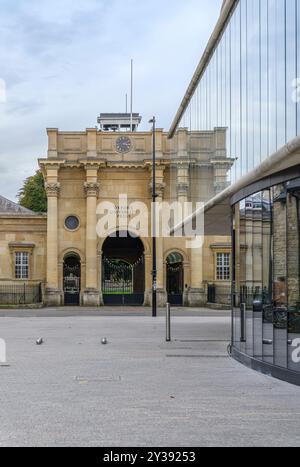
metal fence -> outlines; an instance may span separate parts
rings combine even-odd
[[[207,289],[207,303],[210,304],[223,305],[230,306],[231,304],[231,287],[226,285],[208,284]]]
[[[33,284],[12,284],[8,285],[4,284],[0,284],[0,305],[25,305],[38,304],[42,303],[42,284]]]

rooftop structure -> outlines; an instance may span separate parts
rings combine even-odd
[[[97,121],[100,127],[100,131],[104,131],[108,132],[110,131],[114,132],[127,131],[133,131],[133,132],[137,131],[138,127],[142,121],[142,117],[137,113],[129,114],[131,113],[101,113]]]

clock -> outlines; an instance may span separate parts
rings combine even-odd
[[[129,152],[131,150],[132,144],[130,138],[126,136],[122,136],[118,138],[116,142],[116,148],[117,152],[124,154]]]

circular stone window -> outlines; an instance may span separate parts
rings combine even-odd
[[[65,226],[68,230],[73,231],[77,230],[78,229],[80,224],[79,219],[75,216],[68,216],[65,221]]]

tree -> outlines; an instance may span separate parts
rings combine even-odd
[[[36,174],[26,179],[21,190],[19,191],[18,196],[19,201],[20,205],[35,212],[40,212],[42,213],[47,212],[47,197],[43,175],[39,169]]]

